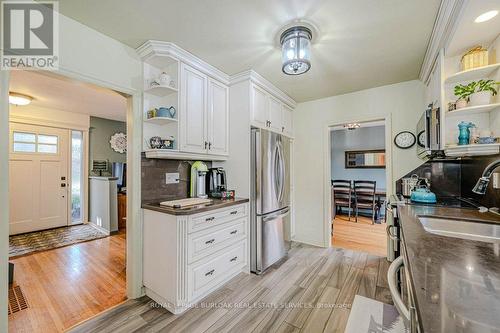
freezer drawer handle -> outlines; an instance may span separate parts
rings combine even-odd
[[[216,239],[212,239],[207,241],[206,240],[205,244],[210,244],[216,241],[214,240]]]
[[[209,271],[210,272],[205,273],[205,277],[206,276],[214,275],[212,274],[216,271],[213,269]]]
[[[236,256],[232,258],[231,257],[230,262],[232,262],[236,261],[238,257]]]
[[[231,211],[230,213],[231,215],[235,215],[239,212],[237,211]]]
[[[206,218],[206,220],[207,222],[212,221],[216,218],[214,217],[208,217],[210,218]]]
[[[234,230],[229,233],[233,235],[237,233],[237,230]]]

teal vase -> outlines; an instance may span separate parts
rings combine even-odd
[[[462,121],[458,124],[459,132],[458,140],[458,145],[468,145],[470,141],[470,128],[475,127],[475,125],[471,122],[466,122]]]

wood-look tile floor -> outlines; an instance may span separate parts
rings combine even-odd
[[[358,222],[355,222],[353,217],[350,222],[347,215],[337,215],[333,223],[333,236],[332,243],[334,247],[348,249],[365,252],[376,255],[383,256],[387,256],[387,245],[386,224],[384,223],[372,225],[371,219],[366,217],[358,217]]]
[[[126,249],[125,232],[105,238],[81,243],[57,249],[32,254],[11,260],[15,265],[15,279],[14,284],[20,285],[29,303],[29,308],[13,314],[9,316],[9,332],[42,332],[46,333],[61,332],[76,324],[126,300],[126,292],[125,255]]]
[[[387,303],[391,303],[386,277],[388,265],[386,259],[365,253],[335,248],[318,248],[299,244],[290,251],[289,258],[278,267],[272,267],[264,274],[260,276],[242,273],[203,300],[195,307],[180,315],[174,315],[159,307],[147,297],[128,301],[121,305],[74,328],[71,332],[231,332],[344,332],[354,295],[358,294]]]

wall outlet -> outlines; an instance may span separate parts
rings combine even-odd
[[[493,185],[493,188],[496,189],[500,189],[500,173],[497,172],[492,174],[493,182],[492,181]]]
[[[178,184],[179,182],[180,174],[178,173],[166,173],[166,184]]]

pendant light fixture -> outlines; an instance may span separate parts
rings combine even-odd
[[[311,52],[311,46],[312,34],[311,29],[301,25],[297,25],[287,29],[280,35],[280,41],[282,52],[282,70],[285,74],[292,75],[299,75],[308,71],[311,66],[310,60]]]

